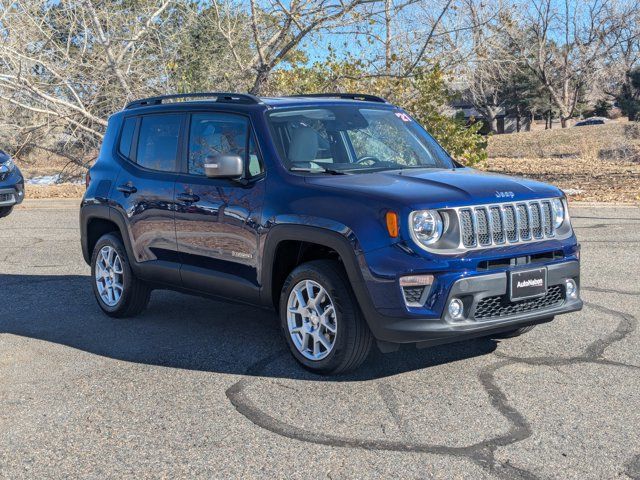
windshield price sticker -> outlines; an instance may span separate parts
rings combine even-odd
[[[410,116],[405,113],[401,112],[395,112],[395,115],[399,118],[404,122],[411,122],[411,120]]]

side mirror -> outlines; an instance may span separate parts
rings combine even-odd
[[[210,178],[238,178],[242,176],[244,172],[244,162],[241,156],[230,154],[224,154],[213,157],[208,157],[204,165],[205,175]]]

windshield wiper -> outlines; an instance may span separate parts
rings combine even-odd
[[[397,169],[401,170],[418,169],[425,169],[440,168],[444,168],[436,165],[412,165],[410,166],[402,166]]]
[[[434,169],[438,170],[447,169],[447,167],[440,166],[436,165],[415,165],[411,166],[403,166],[394,170],[398,170],[402,175],[402,172],[408,170],[429,169]]]
[[[343,171],[326,168],[325,167],[319,168],[297,167],[292,167],[288,170],[295,172],[318,173],[327,173],[333,175],[346,175],[347,173]]]

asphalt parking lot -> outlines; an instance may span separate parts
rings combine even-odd
[[[574,225],[582,245],[583,312],[562,316],[519,338],[500,341],[485,339],[422,350],[407,348],[389,355],[374,354],[360,370],[346,377],[320,378],[300,369],[285,350],[272,313],[164,291],[154,291],[149,309],[136,319],[116,320],[102,315],[92,295],[88,268],[80,255],[77,201],[28,201],[0,224],[0,478],[253,478],[617,478],[640,478],[640,240],[640,208],[573,207]]]

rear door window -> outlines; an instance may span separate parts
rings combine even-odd
[[[183,115],[179,114],[155,114],[142,117],[141,122],[136,155],[136,162],[141,166],[150,169],[160,171],[178,171],[177,162],[177,157],[180,131]]]

